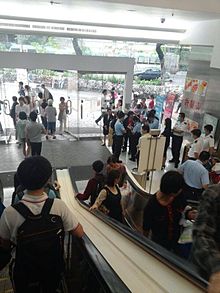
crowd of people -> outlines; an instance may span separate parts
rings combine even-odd
[[[10,110],[10,115],[13,120],[13,123],[16,130],[16,138],[19,145],[22,146],[23,152],[24,157],[28,157],[30,153],[33,155],[38,154],[36,155],[41,155],[42,139],[42,134],[45,134],[46,138],[47,139],[51,138],[56,140],[56,121],[58,120],[60,125],[59,128],[59,134],[63,134],[66,129],[67,123],[67,116],[69,109],[64,97],[60,97],[59,110],[58,116],[56,108],[53,105],[53,97],[49,90],[45,86],[43,83],[41,86],[41,90],[38,94],[38,100],[35,95],[35,94],[28,85],[23,86],[23,82],[19,82],[19,91],[18,89],[19,99],[16,95],[12,97],[13,102],[12,106]],[[38,120],[38,114],[41,118],[41,124]]]
[[[15,177],[15,192],[13,196],[13,205],[5,209],[0,205],[2,215],[0,221],[0,249],[12,252],[13,264],[11,268],[13,285],[17,293],[30,292],[32,287],[41,292],[53,292],[60,287],[64,270],[63,259],[63,252],[64,232],[67,231],[80,238],[84,235],[83,228],[68,208],[57,195],[50,183],[51,179],[52,169],[50,162],[45,158],[40,156],[42,147],[41,136],[43,132],[48,140],[50,134],[55,140],[56,109],[53,105],[53,98],[48,90],[42,85],[43,92],[39,93],[40,102],[39,106],[42,124],[37,122],[38,108],[26,94],[31,91],[28,87],[19,82],[19,104],[15,96],[11,112],[15,127],[18,140],[23,147],[23,152],[26,159],[19,165]],[[181,112],[177,121],[173,128],[171,119],[166,117],[161,135],[166,137],[163,158],[163,168],[166,162],[168,149],[171,143],[172,158],[169,162],[174,163],[175,170],[165,172],[160,181],[160,188],[155,194],[151,195],[142,209],[143,215],[140,232],[153,241],[183,258],[187,259],[191,258],[198,266],[205,277],[210,279],[210,293],[217,293],[220,286],[220,253],[219,249],[220,241],[219,234],[220,190],[219,185],[211,185],[210,175],[217,161],[214,156],[214,149],[213,126],[208,124],[204,126],[205,135],[201,137],[201,129],[193,129],[191,133],[194,141],[190,144],[186,161],[180,165],[180,156],[184,135],[187,130],[187,123],[185,119],[185,114]],[[99,160],[95,161],[92,165],[94,175],[88,182],[84,192],[76,195],[79,200],[89,200],[90,211],[98,210],[115,221],[125,224],[125,220],[128,204],[132,197],[132,189],[126,177],[126,169],[120,158],[121,152],[129,152],[131,161],[139,161],[140,150],[143,137],[150,136],[150,130],[159,128],[159,120],[156,115],[154,97],[150,95],[150,102],[147,106],[144,99],[126,114],[120,108],[116,113],[114,104],[115,100],[114,90],[111,90],[111,99],[107,101],[107,91],[103,91],[102,114],[95,122],[99,123],[103,118],[103,133],[104,137],[103,146],[107,141],[112,147],[112,154],[105,163]],[[65,98],[61,96],[60,101],[58,119],[62,121],[61,128],[65,128],[68,109]],[[35,256],[39,247],[43,257],[39,259]],[[53,231],[46,236],[49,244],[45,245],[44,232]],[[46,266],[41,272],[37,270],[38,266],[42,267],[42,258]],[[43,236],[38,238],[40,232]],[[15,248],[11,250],[12,243]]]

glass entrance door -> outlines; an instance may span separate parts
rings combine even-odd
[[[9,143],[14,126],[13,125],[12,119],[10,116],[10,111],[11,107],[10,102],[10,94],[7,89],[8,89],[7,82],[5,78],[5,75],[4,70],[1,70],[0,81],[0,143],[4,143],[8,144]]]

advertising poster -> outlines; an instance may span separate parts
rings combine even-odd
[[[169,118],[171,118],[175,102],[176,96],[174,93],[169,93],[167,96],[165,104],[164,115],[164,119]]]
[[[199,88],[198,86],[197,94],[201,96],[205,96],[206,94],[208,83],[208,82],[203,80],[199,82]]]
[[[216,129],[218,124],[219,119],[216,117],[212,115],[205,113],[203,120],[202,132],[203,131],[204,133],[204,126],[208,124],[212,125],[213,127],[213,135],[215,136]]]
[[[191,92],[192,90],[192,79],[190,78],[186,78],[185,86],[184,90],[187,92]]]
[[[156,115],[159,119],[160,123],[161,121],[163,111],[163,107],[165,99],[165,96],[160,96],[162,95],[156,97],[156,106],[155,104]]]
[[[197,129],[199,126],[199,124],[195,121],[188,118],[186,118],[187,125],[187,129],[190,133],[193,129]]]
[[[185,84],[185,91],[191,93],[192,93],[199,96],[205,96],[206,94],[208,83],[207,81],[203,80],[199,80],[195,79],[187,78]]]

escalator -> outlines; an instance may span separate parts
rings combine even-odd
[[[58,180],[62,187],[60,191],[61,197],[76,216],[83,226],[86,234],[86,241],[90,241],[98,253],[104,257],[105,261],[114,272],[115,274],[112,280],[117,276],[116,280],[119,280],[124,289],[134,293],[149,292],[179,292],[206,292],[207,282],[199,276],[193,266],[188,262],[173,254],[144,236],[140,233],[144,206],[147,202],[149,195],[136,181],[132,175],[127,169],[127,180],[131,188],[131,192],[129,200],[125,200],[126,208],[125,218],[127,225],[121,224],[98,211],[89,212],[89,206],[85,202],[81,202],[73,196],[78,192],[77,187],[76,180],[79,176],[76,169],[73,167],[69,169],[57,169],[56,171]],[[117,287],[107,288],[112,292],[125,292]]]

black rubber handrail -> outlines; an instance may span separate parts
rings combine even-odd
[[[115,272],[96,247],[94,245],[90,239],[85,235],[83,237],[83,241],[78,242],[80,246],[84,256],[89,264],[91,269],[96,276],[102,286],[102,287],[106,293],[119,293],[117,292],[126,293],[131,293],[131,292]]]

